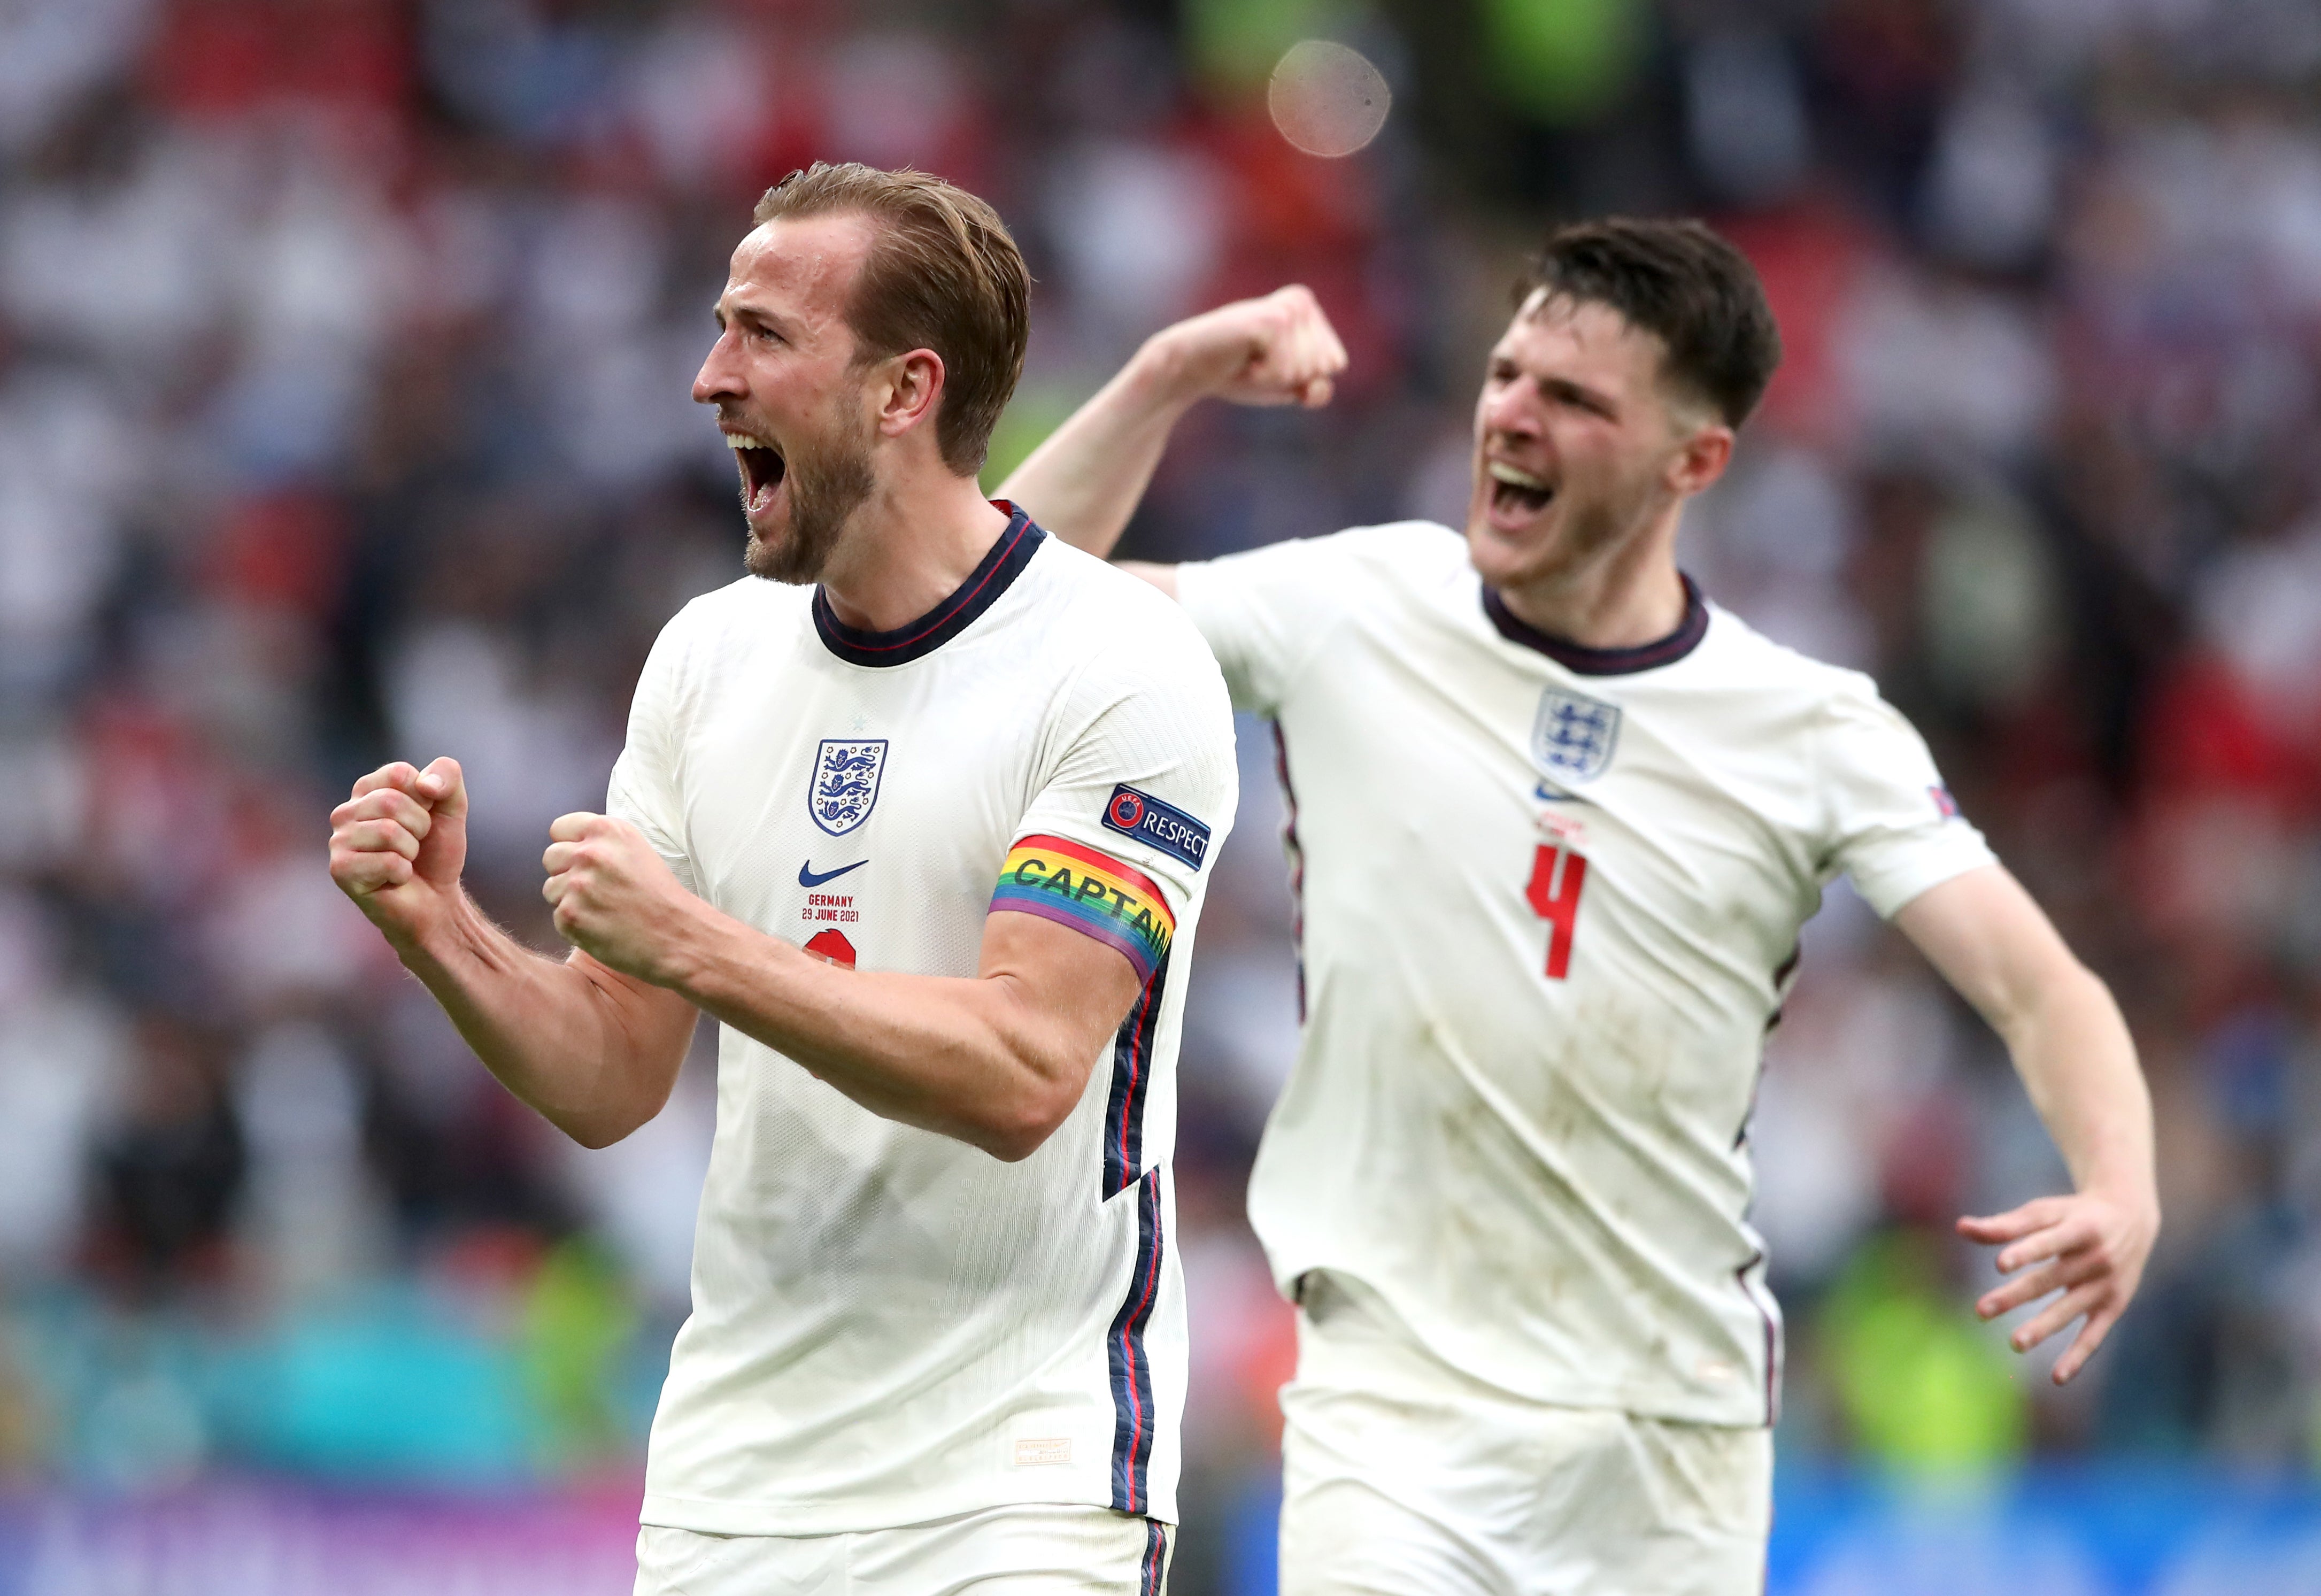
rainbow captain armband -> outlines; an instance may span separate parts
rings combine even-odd
[[[1143,874],[1087,845],[1051,835],[1034,834],[1018,839],[1010,849],[991,902],[991,909],[1030,913],[1069,926],[1117,949],[1128,959],[1142,984],[1166,959],[1175,931],[1175,920],[1160,889]]]

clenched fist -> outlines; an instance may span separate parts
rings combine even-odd
[[[420,938],[455,907],[466,853],[467,795],[460,764],[441,757],[422,771],[405,762],[392,762],[358,780],[348,800],[333,809],[330,855],[332,878],[391,941],[406,942]]]
[[[1208,397],[1254,406],[1299,404],[1312,408],[1329,403],[1336,378],[1348,364],[1347,353],[1310,289],[1292,284],[1261,297],[1233,302],[1177,324],[1154,335],[1147,353],[1161,364],[1170,391],[1184,403]]]
[[[605,965],[653,984],[668,986],[678,978],[687,933],[697,926],[706,907],[685,889],[635,825],[604,815],[578,812],[560,816],[551,827],[551,845],[545,851],[543,896],[553,907],[554,926],[565,939]]]

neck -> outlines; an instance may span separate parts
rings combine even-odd
[[[900,480],[882,483],[854,513],[852,523],[823,573],[821,584],[833,613],[846,625],[871,632],[894,631],[940,606],[972,572],[1008,524],[1006,516],[984,497],[974,476],[959,477],[941,468],[906,474]]]
[[[1590,649],[1622,649],[1652,643],[1678,630],[1684,621],[1688,601],[1674,555],[1679,506],[1672,505],[1664,517],[1645,533],[1579,566],[1515,582],[1494,585],[1508,612],[1534,629]]]

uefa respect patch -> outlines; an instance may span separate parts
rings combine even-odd
[[[1163,851],[1198,871],[1204,862],[1211,834],[1209,827],[1179,808],[1125,784],[1115,785],[1101,821],[1108,828]]]

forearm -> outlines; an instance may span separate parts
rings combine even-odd
[[[1193,402],[1175,380],[1169,345],[1157,336],[1025,460],[998,489],[998,496],[1019,504],[1042,525],[1083,551],[1108,557],[1149,485],[1175,425]]]
[[[702,1010],[784,1054],[875,1114],[968,1142],[1004,1160],[1028,1155],[1076,1104],[1093,1058],[1079,1058],[1067,1028],[1024,1001],[1007,975],[949,978],[839,969],[777,939],[730,920],[724,928],[696,940],[671,986]]]
[[[2081,1191],[2098,1190],[2157,1207],[2151,1101],[2124,1017],[2104,982],[2075,962],[2067,970],[2050,975],[2015,1013],[1994,1017],[2028,1093]]]
[[[690,1038],[693,1016],[655,1008],[636,984],[584,956],[559,962],[524,947],[495,926],[461,893],[456,911],[425,941],[396,943],[396,954],[432,995],[480,1061],[513,1094],[579,1144],[596,1148],[619,1140],[656,1114],[666,1101]]]

